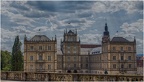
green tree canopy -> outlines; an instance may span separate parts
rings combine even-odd
[[[12,56],[11,60],[12,62],[11,61],[12,67],[12,71],[22,71],[23,69],[23,58],[21,50],[21,45],[22,45],[19,39],[19,36],[16,36],[12,50]]]
[[[1,50],[1,70],[4,71],[10,71],[11,69],[11,62],[10,64],[11,60],[11,53],[10,52]]]

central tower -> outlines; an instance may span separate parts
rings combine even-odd
[[[63,67],[62,67],[65,72],[78,72],[78,71],[80,68],[80,60],[79,62],[80,56],[79,57],[80,53],[80,40],[81,39],[77,40],[77,30],[74,31],[70,30],[67,32],[67,30],[65,31],[64,32],[63,38],[64,36],[63,42],[61,39],[61,49],[63,56],[63,61],[62,59],[63,63]]]

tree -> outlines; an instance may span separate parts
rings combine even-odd
[[[1,70],[4,71],[10,71],[11,69],[11,62],[10,64],[11,60],[11,53],[7,51],[1,51]]]
[[[21,50],[21,45],[22,45],[19,39],[19,36],[16,36],[12,50],[12,56],[11,60],[12,58],[11,63],[12,67],[12,71],[22,71],[23,69],[23,58]]]

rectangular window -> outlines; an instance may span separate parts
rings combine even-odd
[[[68,52],[69,53],[70,53],[69,49]]]
[[[123,51],[123,47],[121,47],[121,51]]]
[[[114,50],[116,50],[114,46],[113,49]]]
[[[39,46],[39,50],[42,50],[42,46]]]
[[[125,65],[121,64],[121,68],[124,68],[124,66]]]
[[[51,50],[51,46],[48,46],[48,50]]]
[[[131,51],[131,47],[128,47],[128,51]]]
[[[30,60],[32,61],[33,60],[33,56],[30,56]]]
[[[131,68],[131,64],[129,64],[129,68]]]
[[[76,57],[74,57],[74,61],[76,61]]]
[[[48,65],[48,70],[52,69],[51,68],[51,65]]]
[[[30,46],[30,50],[34,50],[33,46]]]
[[[121,60],[124,60],[124,58],[125,57],[121,56]]]
[[[39,55],[39,60],[42,60],[42,55]]]
[[[113,56],[113,60],[116,60],[116,56]]]
[[[83,64],[81,64],[81,68],[83,68]]]
[[[88,57],[86,57],[86,62],[88,62]]]
[[[113,68],[116,68],[116,64],[113,64]]]
[[[76,68],[76,64],[74,64],[74,68]]]
[[[131,56],[128,56],[128,60],[131,60]]]
[[[70,61],[70,57],[68,57],[68,61]]]
[[[30,70],[33,70],[33,65],[30,65]]]
[[[86,64],[86,68],[88,68],[88,64]]]
[[[48,56],[48,61],[51,61],[51,56]]]

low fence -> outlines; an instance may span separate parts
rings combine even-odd
[[[52,73],[40,72],[42,73],[38,72],[30,72],[16,71],[13,71],[9,72],[1,72],[1,79],[3,80],[7,80],[22,81],[143,81],[143,76],[141,75],[105,75],[91,74],[75,73]]]

